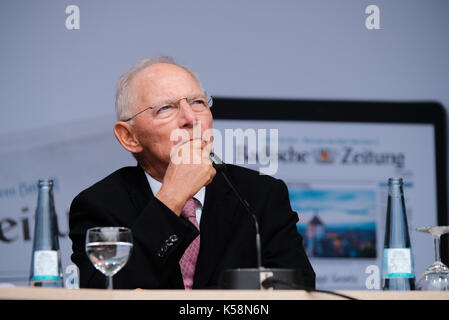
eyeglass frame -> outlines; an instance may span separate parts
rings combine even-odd
[[[145,108],[137,113],[131,117],[125,120],[122,120],[120,121],[127,122],[133,119],[139,115],[140,114],[150,109],[152,109],[156,108],[159,104],[151,106]],[[209,109],[212,107],[213,103],[213,98],[212,96],[207,94],[207,92],[204,92],[204,96],[206,99],[207,107],[208,105]],[[185,99],[187,100],[190,97],[184,97],[177,100],[175,101],[177,102],[166,102],[166,104],[173,103],[174,105],[178,105],[178,111],[176,112],[179,112],[180,106],[180,102]]]

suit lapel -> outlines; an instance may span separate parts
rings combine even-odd
[[[229,225],[232,221],[235,213],[238,200],[234,195],[222,176],[218,173],[212,182],[206,188],[205,200],[200,223],[200,234],[201,238],[200,247],[200,251],[197,262],[194,283],[194,288],[200,288],[205,287],[216,268],[220,256],[226,245],[227,238],[232,235],[225,231],[229,229]]]

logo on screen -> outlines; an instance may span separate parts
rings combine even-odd
[[[316,162],[324,164],[330,164],[334,163],[337,157],[338,153],[336,150],[332,149],[327,149],[321,148],[323,149],[318,149],[313,151],[312,153],[314,158],[315,158]]]

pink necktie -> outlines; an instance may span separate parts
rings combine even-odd
[[[197,259],[200,247],[200,235],[198,235],[191,243],[184,253],[180,261],[180,265],[181,271],[183,278],[184,286],[186,290],[191,290],[193,285],[193,281]],[[182,211],[181,214],[189,220],[199,231],[199,226],[196,219],[195,204],[195,199],[192,198],[187,201],[185,206]]]

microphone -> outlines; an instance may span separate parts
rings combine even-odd
[[[209,158],[211,161],[213,166],[216,170],[218,172],[226,171],[227,168],[225,163],[216,155],[215,155],[212,151],[209,156]]]

